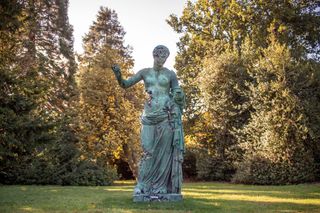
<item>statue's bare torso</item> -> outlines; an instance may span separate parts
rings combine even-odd
[[[155,112],[159,110],[162,110],[166,105],[169,100],[170,102],[170,95],[171,89],[178,85],[175,73],[171,71],[166,68],[164,68],[160,70],[156,70],[152,68],[147,68],[142,70],[137,74],[142,76],[141,77],[141,78],[144,82],[145,90],[148,94],[148,99],[145,108],[145,113],[150,113]]]

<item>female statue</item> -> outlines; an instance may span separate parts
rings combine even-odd
[[[134,201],[140,201],[149,200],[153,198],[164,200],[178,200],[182,199],[181,195],[182,173],[182,165],[184,149],[184,143],[181,117],[184,104],[184,95],[178,83],[176,74],[163,66],[169,55],[169,49],[163,45],[159,45],[153,50],[154,64],[152,68],[146,68],[141,70],[127,80],[122,78],[120,69],[116,64],[112,69],[118,81],[119,85],[123,88],[127,88],[142,80],[144,81],[145,90],[149,97],[144,106],[144,110],[141,119],[142,124],[141,135],[141,142],[143,150],[143,155],[139,167],[138,181],[134,191]]]

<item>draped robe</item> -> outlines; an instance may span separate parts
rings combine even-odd
[[[137,188],[140,189],[141,193],[150,194],[177,193],[181,193],[182,175],[182,165],[184,148],[183,133],[181,122],[181,115],[179,107],[173,102],[169,101],[162,111],[158,111],[148,114],[143,114],[142,119],[141,140],[143,151],[143,156],[140,163]]]

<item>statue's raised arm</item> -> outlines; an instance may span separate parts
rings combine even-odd
[[[139,72],[135,74],[128,79],[126,80],[122,78],[122,74],[119,65],[116,64],[111,67],[119,84],[122,88],[127,88],[132,86],[141,80],[142,80],[142,77],[141,72]]]

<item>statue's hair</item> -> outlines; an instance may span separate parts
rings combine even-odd
[[[170,54],[170,51],[169,50],[166,46],[162,45],[158,45],[154,48],[153,53],[154,58],[156,56],[158,56],[164,54],[165,54],[167,58]]]

